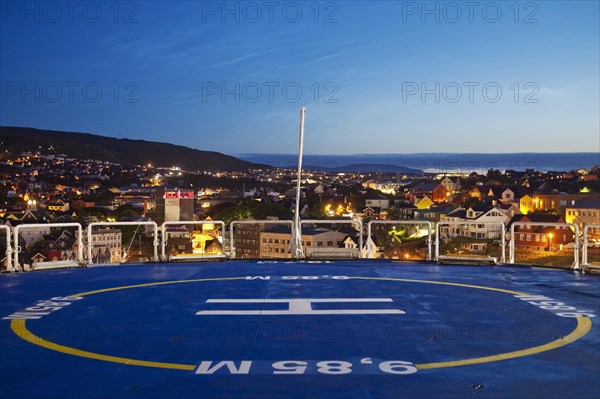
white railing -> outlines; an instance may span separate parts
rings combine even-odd
[[[505,263],[505,248],[506,244],[505,229],[505,224],[502,222],[469,220],[462,220],[458,221],[441,221],[436,223],[435,238],[435,260],[440,261],[440,228],[443,226],[475,226],[476,229],[479,229],[478,225],[482,225],[485,233],[497,233],[500,235],[501,245],[501,263]],[[473,237],[458,233],[454,235],[449,234],[450,237],[454,237],[461,236],[467,238],[485,238],[489,239],[489,237]],[[499,229],[488,230],[487,226],[498,226]]]
[[[92,261],[93,256],[92,252],[93,246],[93,228],[99,226],[150,226],[153,230],[153,262],[159,262],[158,253],[158,227],[156,223],[152,221],[146,221],[144,222],[94,222],[89,224],[87,228],[87,250],[88,264],[93,264]]]
[[[574,246],[574,259],[572,267],[575,271],[580,269],[579,260],[579,229],[576,224],[568,223],[555,223],[533,222],[514,222],[510,228],[510,242],[509,246],[510,254],[509,261],[511,264],[515,264],[515,226],[547,227],[566,227],[572,229],[570,234],[574,234],[573,244]],[[516,234],[544,234],[542,233],[536,233],[532,231],[520,231]],[[550,241],[549,246],[550,248]]]
[[[428,253],[427,260],[432,260],[432,235],[435,234],[435,253],[434,260],[440,260],[440,229],[445,226],[460,225],[483,225],[487,227],[495,224],[499,229],[485,231],[486,234],[492,233],[499,234],[501,242],[501,261],[505,263],[505,251],[506,241],[504,224],[500,222],[461,221],[443,221],[435,224],[435,233],[431,222],[423,220],[377,220],[369,222],[367,226],[367,242],[365,248],[362,231],[363,227],[362,222],[355,220],[301,220],[300,226],[307,224],[349,224],[357,226],[359,234],[359,255],[365,250],[368,258],[372,257],[373,250],[371,246],[372,238],[372,228],[373,224],[426,225],[428,232],[427,237]],[[47,224],[22,224],[12,228],[0,225],[0,230],[6,231],[6,270],[11,271],[23,271],[19,261],[19,254],[23,252],[19,244],[19,240],[24,229],[44,229],[44,234],[56,228],[67,227],[77,227],[76,247],[76,261],[61,261],[37,262],[32,269],[67,267],[86,264],[84,257],[83,229],[80,223],[49,223]],[[221,226],[221,233],[216,239],[221,239],[222,253],[218,255],[197,256],[200,258],[222,258],[226,257],[225,225],[222,221],[174,222],[165,222],[161,227],[162,236],[160,243],[158,237],[158,225],[154,222],[101,222],[89,224],[87,228],[87,262],[92,264],[93,234],[93,228],[99,226],[151,226],[154,235],[153,246],[154,252],[153,261],[159,261],[159,245],[161,249],[161,256],[163,260],[178,259],[177,256],[167,258],[166,249],[166,231],[168,225],[193,225],[212,224]],[[574,255],[572,268],[576,270],[580,269],[579,253],[580,249],[582,253],[582,264],[587,265],[589,261],[588,249],[589,245],[589,228],[600,228],[600,224],[586,224],[583,228],[583,245],[579,241],[579,229],[576,224],[568,223],[549,223],[515,222],[510,226],[509,257],[509,263],[515,263],[515,249],[516,234],[543,234],[530,231],[515,231],[516,226],[562,227],[574,237],[572,242]],[[233,221],[230,225],[230,258],[235,259],[235,241],[234,230],[238,225],[251,224],[276,224],[289,225],[293,231],[293,222],[285,220],[254,220],[250,221]],[[190,259],[197,257],[186,255],[185,258]],[[260,253],[260,241],[257,249]]]
[[[19,263],[19,254],[22,249],[19,243],[19,232],[23,229],[41,228],[48,229],[64,227],[77,227],[77,262],[66,261],[48,262],[38,263],[35,267],[31,265],[32,269],[40,269],[77,266],[84,264],[83,253],[83,236],[81,223],[57,223],[53,224],[47,223],[49,224],[22,224],[14,227],[13,231],[15,247],[14,254],[14,268],[17,270],[22,270]]]
[[[358,258],[362,258],[363,242],[363,226],[362,221],[358,220],[326,220],[310,219],[305,220],[301,220],[299,224],[300,232],[301,236],[302,226],[306,224],[311,224],[315,225],[324,224],[349,224],[353,226],[357,226],[359,243],[358,244]]]
[[[225,257],[225,224],[221,221],[170,221],[162,223],[161,227],[161,259],[164,261],[180,259],[186,259],[190,260],[197,259],[221,259]],[[221,241],[221,255],[193,255],[195,254],[175,255],[167,256],[166,252],[167,240],[167,227],[171,226],[202,225],[219,225],[221,229],[220,237]]]
[[[10,227],[9,227],[5,225],[0,225],[0,230],[4,230],[6,235],[6,251],[5,255],[6,263],[6,270],[11,272],[15,270],[12,266],[12,254],[11,237],[12,233]]]
[[[427,261],[431,260],[432,254],[432,224],[430,221],[422,220],[373,220],[367,223],[367,250],[368,258],[373,258],[372,237],[372,225],[377,224],[386,225],[391,224],[398,225],[396,224],[413,225],[426,225],[428,232],[427,238],[428,254],[426,259]]]
[[[595,228],[600,229],[600,224],[586,224],[583,228],[583,235],[582,256],[582,265],[583,265],[587,266],[591,264],[589,261],[588,256],[589,239],[588,234],[588,230],[591,228]]]
[[[251,225],[258,224],[256,225],[267,224],[273,224],[290,225],[290,234],[293,229],[294,222],[290,220],[246,220],[244,221],[232,221],[230,224],[230,259],[236,259],[235,251],[235,247],[234,230],[235,226],[242,225]],[[258,249],[260,255],[260,241]]]

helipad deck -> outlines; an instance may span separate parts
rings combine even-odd
[[[489,266],[445,266],[383,262],[236,262],[136,265],[0,275],[1,318],[0,398],[361,398],[508,398],[600,398],[600,278],[571,271]]]

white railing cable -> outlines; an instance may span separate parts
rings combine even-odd
[[[363,253],[364,248],[368,258],[372,257],[373,251],[371,247],[372,237],[372,226],[377,224],[426,225],[428,232],[427,239],[428,251],[427,260],[440,260],[440,227],[458,225],[468,226],[473,225],[498,226],[498,230],[486,230],[485,234],[498,233],[501,239],[502,263],[505,263],[506,231],[504,223],[498,222],[464,221],[442,221],[435,224],[435,231],[431,222],[424,220],[378,220],[370,221],[367,225],[367,238],[366,249],[363,238],[363,223],[359,220],[300,220],[300,226],[307,224],[350,224],[357,227],[359,234],[359,258]],[[87,227],[87,261],[92,264],[93,234],[93,228],[100,226],[151,226],[153,231],[153,261],[159,261],[159,244],[161,248],[161,258],[167,261],[166,250],[167,225],[196,225],[211,224],[220,226],[221,255],[215,256],[222,258],[226,256],[226,231],[224,221],[176,221],[163,223],[160,228],[162,235],[159,243],[159,227],[153,220],[144,222],[98,222],[90,223]],[[77,263],[81,265],[85,263],[84,254],[83,229],[80,223],[47,223],[45,224],[21,224],[11,229],[7,226],[0,226],[0,230],[6,230],[6,266],[8,271],[22,270],[19,260],[19,255],[22,251],[19,241],[21,232],[25,229],[42,229],[50,231],[55,228],[68,227],[77,227]],[[583,228],[583,240],[580,246],[579,227],[572,223],[513,222],[510,227],[509,254],[509,263],[515,263],[515,228],[519,226],[560,227],[567,228],[574,234],[574,255],[572,268],[576,270],[580,269],[579,251],[582,251],[582,264],[587,265],[589,261],[589,228],[600,228],[600,224],[586,224]],[[237,226],[247,224],[278,224],[289,225],[293,230],[294,222],[290,220],[253,220],[249,221],[233,221],[230,225],[230,258],[235,259],[235,244],[234,231]],[[432,258],[433,234],[435,234],[435,254]],[[516,234],[522,234],[526,232],[520,231]]]

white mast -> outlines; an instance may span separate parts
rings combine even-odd
[[[299,142],[298,165],[297,181],[295,210],[294,219],[293,236],[291,249],[292,251],[292,256],[296,258],[300,258],[304,257],[304,254],[302,246],[302,240],[300,226],[300,205],[301,191],[302,169],[303,148],[304,130],[304,125],[306,109],[307,108],[303,107],[300,110],[300,133]]]

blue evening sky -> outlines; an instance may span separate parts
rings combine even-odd
[[[600,151],[599,22],[599,1],[477,2],[394,2],[390,1],[282,2],[198,2],[194,1],[84,2],[16,2],[2,0],[0,38],[0,124],[94,133],[104,135],[162,141],[229,153],[293,153],[297,150],[299,107],[307,106],[305,152],[315,154],[458,152],[555,152]]]

